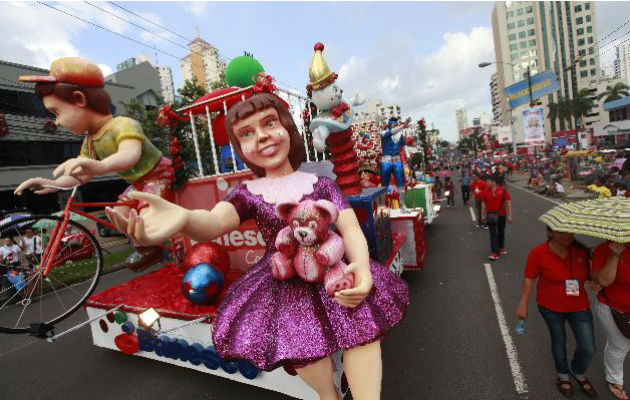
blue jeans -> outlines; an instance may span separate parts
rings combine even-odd
[[[558,375],[567,379],[570,372],[580,377],[585,374],[595,353],[595,343],[593,317],[590,309],[585,311],[577,312],[558,313],[539,306],[539,311],[547,324],[551,338],[551,349]],[[570,369],[567,358],[565,322],[568,322],[575,337],[577,346],[573,356]]]

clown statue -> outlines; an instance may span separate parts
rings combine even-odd
[[[337,183],[345,195],[354,195],[361,192],[360,178],[358,172],[359,166],[356,154],[353,147],[352,132],[351,126],[354,114],[351,106],[342,99],[342,91],[335,83],[338,75],[330,70],[323,56],[324,44],[316,43],[314,47],[315,52],[309,70],[309,82],[307,86],[312,102],[318,108],[318,115],[314,117],[309,126],[313,136],[313,145],[317,151],[321,152],[325,151],[325,143],[329,143],[329,148],[332,155],[333,171],[337,177]],[[353,106],[361,105],[364,101],[358,93],[353,98],[351,102]]]
[[[390,181],[393,171],[396,181],[396,185],[398,189],[399,202],[404,213],[407,211],[404,200],[405,191],[404,172],[403,163],[400,156],[400,150],[405,144],[405,138],[403,130],[408,127],[409,120],[406,120],[402,125],[396,126],[398,121],[397,117],[393,117],[389,119],[387,128],[381,132],[382,144],[381,171],[381,184],[386,187]]]

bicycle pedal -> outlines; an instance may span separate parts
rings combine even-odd
[[[29,332],[30,336],[38,337],[39,338],[46,339],[54,336],[54,327],[52,324],[44,323],[34,323],[30,325]]]

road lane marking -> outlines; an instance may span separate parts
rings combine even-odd
[[[520,394],[524,394],[528,392],[527,384],[521,370],[517,350],[510,335],[508,326],[506,321],[494,276],[491,267],[489,263],[484,263],[485,270],[491,294],[492,299],[494,303],[496,313],[499,326],[505,347],[516,391]]]
[[[556,204],[560,204],[562,203],[558,201],[541,195],[537,193],[527,190],[516,185],[510,182],[508,182],[509,185],[526,193],[528,193],[539,197],[545,200],[552,202]]]
[[[476,222],[476,217],[472,207],[469,207],[470,212],[471,216],[473,222]]]

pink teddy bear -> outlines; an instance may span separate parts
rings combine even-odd
[[[334,296],[335,292],[353,287],[353,274],[344,272],[347,265],[342,261],[345,251],[342,238],[328,228],[337,220],[339,212],[337,208],[332,202],[325,200],[305,200],[299,203],[295,202],[281,202],[276,207],[276,215],[290,224],[278,233],[275,244],[278,251],[271,256],[272,273],[275,278],[282,281],[291,279],[297,275],[306,282],[323,282],[328,295]]]

